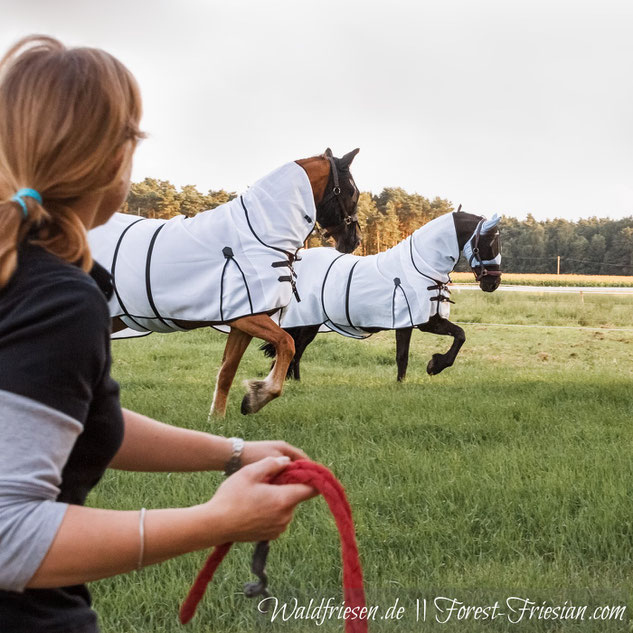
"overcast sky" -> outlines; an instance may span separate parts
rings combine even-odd
[[[4,49],[22,35],[40,31],[58,37],[67,44],[99,46],[118,56],[138,77],[144,100],[144,128],[150,135],[137,152],[133,178],[155,177],[208,189],[241,190],[282,163],[320,153],[329,145],[337,156],[360,146],[353,170],[359,188],[377,193],[385,186],[399,186],[426,196],[447,198],[467,211],[489,215],[496,212],[523,217],[529,212],[538,218],[621,217],[633,214],[633,2],[629,0],[519,0],[323,0],[307,2],[300,0],[1,0],[0,43]]]

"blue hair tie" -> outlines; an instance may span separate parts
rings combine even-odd
[[[25,202],[23,198],[30,197],[36,200],[40,204],[42,204],[42,198],[39,192],[33,189],[29,188],[21,188],[11,199],[11,200],[19,203],[22,208],[25,218],[28,217],[28,209]]]

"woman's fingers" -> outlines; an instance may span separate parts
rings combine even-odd
[[[242,456],[242,460],[244,464],[250,464],[265,458],[270,457],[287,456],[293,461],[300,459],[307,459],[306,453],[300,449],[289,444],[283,441],[256,441],[252,442],[246,442]]]
[[[286,456],[278,457],[267,457],[243,467],[237,474],[248,477],[252,482],[266,482],[285,469],[290,462],[290,458]]]
[[[289,457],[294,461],[300,459],[308,459],[307,455],[304,451],[285,442],[281,442],[280,451],[285,455]]]
[[[318,490],[310,486],[303,484],[284,484],[281,488],[285,503],[292,507],[296,506],[298,503],[314,497],[319,494]]]

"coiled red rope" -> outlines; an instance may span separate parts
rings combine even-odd
[[[359,558],[351,509],[342,486],[333,474],[324,466],[308,460],[298,460],[290,464],[271,480],[272,484],[302,483],[313,487],[323,495],[331,511],[338,529],[341,545],[341,555],[343,567],[343,585],[345,605],[349,614],[345,621],[345,633],[367,633],[368,629],[365,606],[366,607],[362,570]],[[202,597],[217,568],[232,546],[231,542],[216,547],[199,573],[191,589],[180,610],[180,620],[183,625],[191,620]]]

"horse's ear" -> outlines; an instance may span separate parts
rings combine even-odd
[[[457,213],[460,213],[462,209],[462,204],[460,203],[457,210]]]
[[[357,148],[344,155],[339,162],[340,169],[344,169],[348,168],[351,164],[354,158],[361,149]]]
[[[483,225],[482,224],[481,234],[484,234],[496,228],[498,225],[501,219],[499,215],[495,213],[491,219],[485,221]]]
[[[325,151],[323,155],[325,157],[333,157],[333,155],[332,151],[328,146]]]

